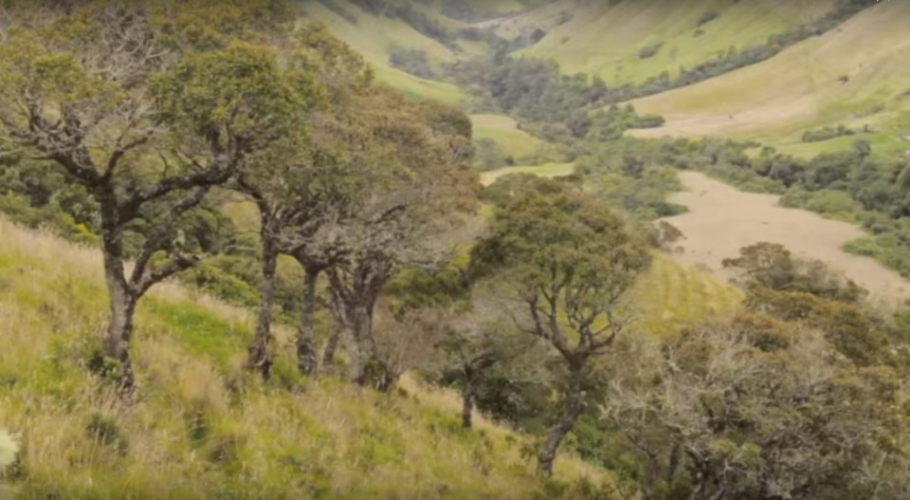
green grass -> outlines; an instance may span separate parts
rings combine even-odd
[[[649,334],[657,336],[668,334],[686,325],[694,325],[718,314],[727,314],[737,309],[743,298],[742,294],[738,289],[720,283],[703,271],[680,264],[663,254],[655,254],[655,258],[650,269],[640,279],[631,293],[632,308],[636,313],[635,327]]]
[[[910,4],[903,2],[884,2],[858,15],[840,27],[822,36],[804,41],[763,62],[691,86],[633,101],[639,112],[663,114],[667,119],[666,127],[634,133],[640,136],[718,136],[754,139],[784,148],[802,156],[838,148],[851,140],[846,138],[806,145],[799,139],[806,129],[839,124],[858,130],[868,125],[877,132],[871,136],[872,142],[888,151],[906,150],[897,136],[906,133],[910,111],[910,67],[905,62],[910,53],[906,40],[906,27],[910,22]]]
[[[303,3],[303,12],[305,18],[323,22],[333,33],[374,64],[387,65],[390,47],[397,46],[413,50],[425,50],[431,63],[437,64],[455,61],[455,55],[452,50],[437,41],[422,34],[400,19],[383,16],[376,16],[369,14],[349,0],[332,0],[357,19],[356,23],[351,22],[332,11],[318,1],[313,0]]]
[[[680,67],[691,68],[702,62],[713,59],[733,46],[738,50],[749,45],[766,41],[769,35],[782,33],[820,16],[832,8],[834,1],[828,0],[814,2],[769,0],[733,2],[726,0],[713,0],[705,2],[679,2],[664,0],[642,0],[631,2],[593,2],[570,10],[574,15],[572,20],[552,30],[537,44],[521,52],[523,56],[552,59],[560,63],[563,72],[569,74],[584,73],[603,78],[608,85],[638,84],[665,71],[672,77],[678,76]],[[638,56],[642,48],[657,45],[661,47],[653,57],[643,59]],[[708,11],[715,11],[719,17],[697,28],[700,17]],[[704,30],[702,35],[695,36],[696,29]]]
[[[379,64],[373,64],[378,79],[414,99],[421,100],[433,100],[456,107],[464,98],[464,91],[452,84],[419,78],[396,69]]]
[[[574,172],[574,163],[552,163],[536,166],[522,166],[508,167],[481,173],[481,183],[485,185],[491,184],[504,175],[522,173],[534,174],[545,177],[553,177],[569,175]]]
[[[312,0],[303,4],[303,18],[323,22],[338,37],[344,41],[371,63],[379,80],[388,84],[415,99],[429,99],[452,105],[458,105],[465,95],[456,85],[419,78],[389,66],[389,48],[396,46],[413,50],[423,50],[431,63],[438,68],[441,64],[456,61],[456,52],[435,40],[418,32],[406,23],[398,19],[370,15],[348,0],[332,0],[356,18],[357,22],[353,23],[334,12],[318,1]],[[471,47],[476,51],[478,47]]]
[[[524,157],[532,155],[541,150],[546,145],[543,141],[517,128],[517,124],[515,120],[507,116],[501,115],[484,114],[471,116],[474,128],[474,139],[489,139],[494,141],[502,147],[505,154],[519,160]]]
[[[251,328],[250,314],[170,283],[156,289],[140,306],[132,353],[139,384],[138,400],[129,409],[118,405],[110,384],[91,376],[85,364],[100,345],[107,314],[99,254],[49,236],[24,231],[0,219],[0,393],[0,426],[22,439],[18,463],[0,481],[0,494],[13,487],[19,498],[176,498],[280,499],[285,498],[530,498],[544,486],[520,451],[529,439],[480,418],[474,432],[460,430],[457,395],[423,386],[408,378],[402,384],[404,390],[389,396],[353,390],[347,383],[326,376],[317,382],[300,380],[295,374],[291,333],[279,328],[274,378],[264,385],[242,368]],[[611,482],[609,475],[566,455],[557,462],[557,476],[567,481],[586,476],[595,482]]]

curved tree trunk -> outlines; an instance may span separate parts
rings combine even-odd
[[[318,369],[318,362],[313,333],[314,311],[316,296],[316,286],[320,270],[310,267],[305,269],[304,285],[302,296],[301,313],[296,345],[298,368],[301,374],[315,377]]]
[[[547,438],[538,457],[538,470],[549,477],[553,474],[553,466],[559,446],[565,437],[572,429],[583,410],[583,404],[581,394],[581,387],[584,365],[583,361],[575,361],[570,363],[569,383],[567,388],[565,412],[558,422],[549,430]]]
[[[260,293],[260,303],[254,339],[249,348],[248,367],[260,374],[264,380],[268,380],[270,376],[270,370],[272,362],[269,350],[272,338],[271,331],[271,313],[274,302],[276,285],[277,253],[273,243],[268,237],[264,237],[262,243],[262,281]]]

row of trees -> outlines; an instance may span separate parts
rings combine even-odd
[[[371,311],[385,282],[404,264],[432,265],[448,251],[447,241],[438,239],[473,211],[477,179],[470,169],[470,120],[459,112],[429,104],[414,104],[372,83],[372,74],[361,58],[318,26],[293,27],[293,6],[272,1],[223,3],[204,1],[139,3],[95,2],[75,6],[53,2],[9,10],[0,57],[0,114],[5,148],[24,162],[50,163],[83,191],[96,209],[111,316],[103,351],[115,366],[122,394],[129,396],[136,385],[129,353],[136,304],[153,286],[196,265],[207,248],[185,225],[215,192],[234,191],[252,201],[259,213],[262,274],[260,309],[248,364],[267,379],[270,371],[271,324],[278,254],[291,255],[305,271],[297,348],[301,372],[316,374],[316,359],[312,328],[316,278],[325,271],[332,285],[332,313],[349,341],[353,380],[364,383],[364,366],[373,349]]]
[[[647,251],[604,206],[569,187],[551,182],[530,183],[520,196],[503,198],[489,230],[451,286],[437,295],[421,293],[421,280],[430,275],[435,286],[476,208],[479,185],[472,170],[471,122],[463,113],[431,103],[413,103],[377,85],[364,62],[319,26],[292,26],[290,6],[267,1],[225,4],[201,0],[188,3],[122,3],[101,1],[74,6],[52,2],[21,9],[11,7],[0,56],[0,111],[4,148],[13,156],[8,170],[24,171],[40,164],[62,174],[96,220],[111,316],[104,339],[105,373],[114,375],[127,402],[137,387],[129,352],[137,303],[157,284],[190,269],[215,247],[204,230],[189,230],[217,193],[238,193],[258,211],[260,286],[256,330],[248,354],[248,367],[268,380],[272,363],[272,325],[279,255],[289,255],[302,269],[296,354],[300,373],[315,377],[320,366],[313,325],[319,276],[326,278],[334,327],[321,358],[328,363],[343,338],[352,382],[388,390],[417,357],[431,357],[410,340],[415,332],[449,331],[434,338],[430,350],[448,353],[441,376],[459,380],[464,396],[463,424],[470,427],[479,376],[499,362],[519,371],[532,365],[533,343],[503,334],[501,311],[479,322],[446,311],[454,298],[478,283],[507,287],[508,311],[529,335],[550,346],[566,366],[565,408],[539,454],[540,470],[550,474],[557,449],[582,411],[582,385],[592,359],[608,350],[625,324],[617,312],[622,296],[648,261]],[[374,312],[389,290],[399,301],[393,304],[395,323],[383,325],[383,335],[374,335]]]

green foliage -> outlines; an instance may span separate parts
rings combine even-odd
[[[406,49],[398,46],[394,46],[389,49],[389,64],[393,67],[401,70],[420,78],[431,79],[436,78],[436,72],[430,64],[426,52],[422,50]]]
[[[723,260],[724,268],[732,268],[740,273],[739,281],[746,287],[758,286],[777,291],[800,292],[809,293],[819,297],[840,301],[858,303],[866,296],[867,292],[850,280],[830,269],[822,261],[796,258],[782,245],[762,242],[741,249],[739,258]]]
[[[502,265],[515,271],[519,286],[527,290],[548,289],[554,274],[564,276],[572,285],[588,290],[588,295],[576,297],[578,308],[600,309],[599,303],[605,296],[628,286],[642,268],[646,267],[649,261],[647,253],[635,238],[624,231],[622,222],[600,204],[556,182],[541,179],[532,184],[528,191],[517,196],[494,215],[489,237],[475,249],[474,258],[481,267]]]
[[[636,458],[638,478],[643,492],[653,498],[688,498],[694,491],[743,498],[763,498],[769,494],[799,498],[852,498],[885,488],[884,498],[898,498],[908,485],[903,471],[904,459],[898,449],[907,449],[906,416],[892,403],[899,390],[900,373],[883,365],[859,367],[832,353],[832,346],[819,338],[818,333],[797,324],[787,324],[753,316],[687,330],[662,341],[659,347],[640,346],[624,353],[634,370],[615,369],[614,382],[602,415],[628,439],[628,451]],[[857,460],[877,460],[881,465],[870,482],[854,468]],[[830,453],[831,447],[841,450],[836,460]],[[784,341],[765,343],[770,337]]]
[[[244,147],[256,147],[255,134],[266,132],[279,135],[286,134],[293,126],[293,118],[299,118],[299,112],[313,106],[321,98],[310,73],[293,69],[283,74],[279,68],[277,52],[269,48],[235,42],[225,49],[188,55],[172,70],[153,79],[150,83],[150,89],[160,111],[160,119],[183,131],[202,137],[214,133],[252,142]]]
[[[838,126],[826,126],[819,129],[807,130],[802,136],[802,141],[807,143],[812,142],[820,142],[839,137],[853,135],[857,132],[848,128],[841,124],[836,125]]]

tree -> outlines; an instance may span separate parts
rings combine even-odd
[[[503,416],[502,406],[508,406],[511,401],[498,401],[504,398],[513,400],[522,398],[521,389],[527,385],[533,385],[535,390],[547,393],[544,387],[549,381],[545,363],[546,353],[541,351],[542,345],[536,342],[528,342],[524,333],[518,330],[504,318],[497,319],[494,311],[479,311],[484,305],[476,303],[472,312],[453,322],[451,330],[438,345],[444,360],[439,367],[439,380],[443,383],[452,385],[460,389],[462,402],[462,426],[470,429],[473,425],[473,415],[475,407],[488,403],[485,393],[498,392],[493,399],[500,403],[500,408],[488,408],[495,415]],[[509,385],[512,389],[498,390],[494,387],[502,383]]]
[[[51,2],[42,16],[22,19],[32,30],[9,30],[8,40],[0,46],[0,119],[6,144],[25,151],[32,159],[54,163],[74,182],[85,187],[99,208],[106,283],[109,293],[111,317],[105,340],[104,354],[116,362],[122,394],[130,396],[136,383],[128,354],[137,302],[152,286],[194,265],[200,256],[184,254],[173,225],[201,202],[212,187],[224,183],[237,169],[248,152],[271,140],[284,124],[287,82],[281,79],[272,53],[250,45],[221,43],[209,51],[186,51],[160,30],[161,23],[174,18],[173,5],[134,3],[92,2],[70,7]],[[134,235],[142,240],[128,274],[124,238],[132,223],[152,212],[155,223]]]
[[[509,293],[527,311],[523,328],[530,334],[547,342],[560,354],[568,370],[568,382],[564,390],[565,408],[562,416],[550,430],[538,457],[540,471],[550,476],[558,447],[586,407],[582,390],[591,359],[607,352],[629,319],[621,315],[622,300],[640,272],[648,266],[650,257],[645,244],[626,231],[621,221],[606,208],[595,200],[554,181],[540,180],[527,191],[516,196],[496,212],[487,236],[477,245],[473,258],[477,262],[478,272],[487,272],[508,284]]]
[[[868,293],[851,280],[828,268],[822,261],[796,258],[783,245],[764,242],[741,248],[739,258],[723,260],[723,267],[735,270],[740,274],[739,279],[740,283],[747,287],[755,285],[773,290],[810,293],[819,297],[850,302],[860,302]]]
[[[357,123],[340,115],[350,114],[351,94],[365,90],[370,85],[371,73],[361,58],[332,36],[320,25],[306,25],[291,36],[284,54],[285,65],[282,69],[295,84],[294,127],[287,134],[251,155],[241,168],[233,188],[251,199],[258,209],[262,272],[261,296],[255,336],[249,348],[248,365],[268,380],[270,373],[271,315],[275,297],[277,258],[282,253],[294,256],[305,269],[301,306],[301,323],[298,335],[298,364],[301,372],[312,376],[316,370],[315,350],[311,340],[317,274],[329,263],[316,263],[306,257],[314,253],[300,240],[306,235],[314,235],[345,204],[357,196],[356,173],[339,167],[340,142],[354,137]]]
[[[642,344],[632,351],[636,360],[615,371],[611,391],[604,408],[604,417],[622,431],[642,459],[642,488],[644,499],[689,497],[694,499],[825,498],[902,498],[907,494],[906,461],[906,416],[897,401],[904,400],[899,378],[893,369],[882,367],[857,368],[838,354],[819,332],[750,315],[729,323],[713,324],[687,330],[655,347]]]
[[[475,209],[479,186],[477,175],[471,170],[470,121],[463,113],[433,104],[411,104],[395,93],[377,88],[361,119],[369,128],[368,150],[352,159],[362,172],[374,173],[376,179],[362,195],[361,202],[351,207],[323,234],[335,234],[341,260],[326,270],[335,305],[334,316],[343,326],[342,330],[347,337],[352,380],[360,386],[366,383],[366,365],[376,351],[372,330],[373,311],[382,289],[397,270],[414,264],[431,268],[444,262],[456,242],[465,238],[460,232]]]

